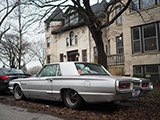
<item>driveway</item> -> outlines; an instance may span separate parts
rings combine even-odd
[[[42,113],[32,113],[28,112],[28,110],[24,108],[20,108],[18,107],[5,105],[0,103],[0,120],[62,120],[62,119],[55,117],[54,117],[50,115],[46,115]]]

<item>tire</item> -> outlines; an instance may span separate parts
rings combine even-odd
[[[18,100],[24,100],[25,98],[25,97],[19,85],[16,85],[13,92],[14,96],[15,99]]]
[[[65,90],[62,95],[62,98],[64,103],[66,107],[76,109],[80,108],[84,101],[81,97],[75,90],[69,89],[70,90]]]

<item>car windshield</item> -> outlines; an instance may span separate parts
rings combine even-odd
[[[84,63],[77,63],[75,64],[77,69],[77,70],[79,74],[95,74],[106,75],[110,75],[110,74],[105,68],[100,65],[96,64]]]
[[[25,74],[22,70],[16,69],[10,69],[7,68],[3,69],[3,72],[6,74]]]

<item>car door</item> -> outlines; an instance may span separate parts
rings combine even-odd
[[[28,85],[28,87],[30,91],[29,96],[32,98],[36,98],[45,99],[49,100],[53,98],[52,93],[52,81],[55,76],[56,76],[57,66],[58,65],[49,65],[45,66],[41,72],[33,79],[32,80]]]
[[[59,101],[61,97],[60,90],[63,84],[65,84],[63,77],[61,75],[60,67],[58,63],[56,67],[57,71],[56,69],[56,75],[52,80],[52,92],[53,98],[55,101]]]

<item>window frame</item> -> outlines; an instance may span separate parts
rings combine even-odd
[[[123,35],[121,35],[119,36],[117,36],[116,39],[116,50],[117,54],[124,53],[124,49],[123,40]],[[122,46],[118,46],[118,40],[121,40],[119,38],[121,37],[122,39]],[[123,50],[123,52],[120,52],[119,48],[122,48]]]
[[[158,75],[158,81],[160,82],[160,64],[146,64],[144,65],[134,65],[133,68],[133,74],[136,75],[142,75],[140,76],[145,77],[145,75],[149,73],[151,76],[151,78],[150,78],[153,82],[157,80],[157,79],[155,80],[156,79],[152,79],[153,74],[154,75]],[[157,72],[153,71],[155,72],[147,72],[147,67],[150,67],[148,66],[153,66],[151,67],[155,66],[159,69],[158,70]],[[135,67],[141,67],[142,73],[140,74],[135,73]]]
[[[51,62],[51,55],[47,55],[47,64]]]
[[[87,49],[83,49],[85,50],[82,50],[82,60],[83,62],[87,62]],[[84,55],[84,53],[85,53],[85,54]]]
[[[60,56],[60,62],[63,62],[64,61],[63,57],[63,53],[61,53]]]
[[[51,65],[46,65],[37,75],[37,77],[49,77],[54,76],[54,77],[63,75],[61,74],[60,65],[58,64],[53,64]],[[48,75],[43,76],[44,71],[45,73],[44,69],[45,71],[47,67],[51,67],[52,66],[56,66],[56,71],[55,75],[47,76]]]
[[[74,38],[74,32],[72,30],[69,35],[70,37],[70,46],[74,46],[75,45],[74,41],[75,43]]]
[[[66,39],[66,46],[68,47],[70,45],[68,37]]]
[[[160,26],[160,22],[155,22],[153,23],[142,25],[137,27],[136,25],[136,27],[132,27],[131,30],[131,34],[132,48],[132,54],[139,53],[145,53],[155,51],[160,51],[160,44],[159,46],[160,42],[160,38],[159,40],[160,36],[160,28],[159,30]],[[144,27],[148,25],[152,25],[152,24],[156,27],[155,28],[156,33],[154,34],[157,36],[153,36],[144,38]],[[140,41],[140,51],[135,52],[134,45],[135,39],[134,41],[134,37],[133,39],[134,35],[133,31],[135,28],[139,28],[139,35],[140,39],[135,40],[138,41]],[[155,38],[155,41],[151,41],[154,43],[152,44],[156,44],[156,49],[151,49],[151,48],[149,49],[148,47],[148,50],[146,45],[145,47],[146,43],[145,45],[145,40],[150,40],[152,39]],[[150,31],[152,31],[151,29]]]
[[[94,63],[98,63],[98,51],[96,46],[94,47],[93,47],[94,59]]]
[[[143,4],[143,1],[145,1],[146,2],[147,0],[140,0],[140,7],[142,9],[153,5],[156,5],[156,0],[153,0],[154,4],[151,5],[148,5],[148,6],[142,6],[145,5]],[[149,0],[148,1],[149,1]]]
[[[47,37],[47,48],[51,47],[50,46],[50,37]]]
[[[158,31],[156,23],[151,23],[154,24],[156,31],[155,29],[156,33],[156,36],[153,37],[153,36],[148,38],[144,38],[144,26],[145,26],[147,25],[142,26],[141,30],[142,28],[142,35],[143,49],[144,52],[154,51],[158,51],[159,47],[158,46]],[[146,50],[145,47],[145,40],[153,38],[155,37],[156,43],[156,45],[157,49],[151,50]],[[152,24],[147,24],[150,25]]]
[[[144,77],[144,73],[143,66],[141,65],[135,65],[137,66],[133,66],[133,74],[138,75],[142,75],[140,76]],[[141,71],[141,73],[136,73],[136,67],[140,67]]]
[[[134,0],[135,1],[132,0],[134,2],[131,2],[131,3],[130,7],[131,5],[130,10],[131,12],[137,10],[143,9],[147,7],[149,7],[155,5],[160,4],[160,0],[153,0],[154,4],[150,5],[144,7],[142,4],[142,0]],[[136,1],[137,1],[137,5],[136,3],[137,7],[137,9],[133,9],[133,5],[136,5],[134,4],[135,2]],[[143,0],[145,1],[147,0]]]
[[[109,38],[108,42],[109,54],[110,56],[111,52],[111,43]]]
[[[132,53],[138,53],[142,52],[142,41],[141,37],[142,39],[141,35],[141,31],[140,27],[135,27],[131,29],[132,35],[131,33],[132,37],[132,50],[133,52]],[[139,29],[139,39],[135,39],[134,41],[133,30],[134,29],[137,28]],[[134,47],[134,42],[136,42],[139,41],[140,47],[140,51],[136,52],[135,52]]]
[[[48,33],[50,27],[50,23],[46,23],[46,29]]]
[[[120,15],[116,20],[116,24],[122,24],[122,15]],[[115,12],[116,10],[116,16],[121,10],[121,6],[117,6]]]
[[[78,43],[78,35],[75,35],[75,45],[79,44]]]

